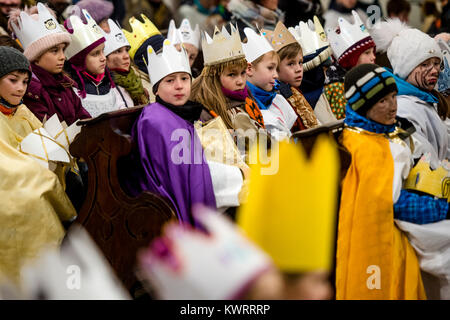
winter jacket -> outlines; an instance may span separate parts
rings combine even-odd
[[[64,121],[69,125],[80,119],[90,118],[90,115],[83,107],[80,100],[72,88],[75,84],[74,80],[63,74],[53,75],[35,64],[31,64],[33,73],[31,81],[27,91],[24,97],[24,103],[35,115],[38,119],[42,121],[46,115],[49,118],[56,113],[60,121]]]

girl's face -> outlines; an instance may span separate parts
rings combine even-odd
[[[189,63],[191,67],[194,63],[196,58],[197,58],[199,50],[194,45],[186,43],[183,44],[187,52],[189,60]]]
[[[397,111],[397,100],[396,98],[397,92],[392,92],[381,99],[371,108],[366,112],[366,117],[372,120],[381,124],[387,125],[391,125],[395,123],[395,119]]]
[[[376,48],[372,47],[363,52],[359,57],[356,65],[365,64],[374,64],[375,62],[376,57],[375,54],[375,49]]]
[[[235,67],[233,68],[226,68],[222,73],[220,76],[220,81],[222,86],[226,89],[232,91],[239,91],[244,89],[246,85],[247,78],[246,69],[245,67],[241,69]]]
[[[60,74],[63,70],[65,60],[64,49],[66,48],[66,44],[62,43],[48,50],[42,55],[38,59],[35,64],[39,66],[48,72],[54,74]]]
[[[188,100],[190,96],[191,90],[191,78],[189,74],[185,72],[178,72],[169,75],[163,78],[159,83],[158,88],[156,94],[164,101],[175,106],[181,106],[185,104]]]
[[[106,62],[106,58],[103,52],[105,45],[103,42],[102,44],[101,44],[95,48],[87,55],[85,65],[86,63],[86,70],[90,73],[94,75],[96,75],[101,74],[105,72]]]
[[[107,56],[107,64],[108,68],[113,70],[115,69],[119,69],[129,71],[130,67],[131,60],[128,52],[130,48],[128,46],[124,46],[111,53]]]
[[[0,79],[0,96],[12,105],[19,105],[27,89],[29,77],[29,74],[26,72],[13,71]]]
[[[279,73],[278,71],[280,81],[281,81],[290,85],[298,88],[302,82],[303,74],[303,59],[302,54],[300,51],[295,58],[287,58],[283,59],[280,63],[279,69]]]
[[[440,62],[441,62],[439,58],[429,58],[414,69],[411,73],[407,78],[406,81],[410,83],[419,88],[429,91],[433,90],[437,83],[440,71]]]
[[[262,60],[256,65],[250,64],[247,69],[247,74],[250,82],[254,85],[266,91],[272,91],[275,85],[275,80],[278,79],[277,67],[278,63],[276,55],[271,55],[270,53],[266,53]]]

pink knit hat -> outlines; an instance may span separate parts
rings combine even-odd
[[[34,6],[29,9],[25,9],[25,14],[24,18],[28,19],[31,26],[29,24],[24,26],[21,16],[21,9],[11,11],[9,20],[8,22],[10,29],[13,29],[16,36],[19,40],[24,48],[24,54],[29,61],[32,62],[36,61],[41,55],[51,48],[60,44],[65,43],[67,46],[71,41],[70,35],[61,29],[62,31],[50,32],[45,36],[45,32],[38,34],[41,30],[29,30],[34,28],[32,20],[39,21],[38,7]],[[38,4],[41,8],[39,9],[41,13],[46,10],[45,14],[53,18],[54,14],[52,10],[47,7],[44,8],[43,4]],[[53,25],[57,24],[56,18],[55,20],[54,18]],[[55,31],[55,27],[51,28]],[[23,27],[18,27],[20,25]]]

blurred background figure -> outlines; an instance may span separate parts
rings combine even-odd
[[[336,28],[338,25],[338,21],[339,17],[343,18],[352,24],[353,17],[351,11],[354,10],[357,12],[363,23],[367,25],[367,21],[368,17],[365,10],[358,7],[358,0],[335,0],[331,1],[328,9],[323,15],[324,21],[325,19],[325,23],[324,30]]]
[[[411,6],[409,2],[405,0],[390,0],[387,4],[387,16],[390,18],[397,18],[401,21],[405,23],[408,23],[409,19],[409,15],[411,10]]]
[[[47,5],[53,10],[56,15],[58,22],[62,24],[67,17],[67,12],[66,10],[71,6],[72,2],[71,0],[47,0]]]
[[[322,17],[323,11],[322,5],[320,0],[279,0],[279,7],[285,14],[285,18],[284,23],[287,27],[298,25],[299,21],[303,21],[312,20],[314,16]]]
[[[107,21],[111,16],[114,10],[114,6],[110,1],[102,0],[82,0],[78,2],[74,5],[78,8],[72,8],[72,15],[76,9],[80,9],[79,10],[83,9],[87,10],[92,17],[101,29],[102,28],[105,32],[110,32],[109,25]],[[79,13],[77,15],[81,16]]]
[[[11,35],[8,31],[8,24],[9,14],[12,9],[24,8],[26,6],[30,7],[34,5],[36,1],[32,0],[0,0],[0,35]]]
[[[169,22],[174,16],[174,12],[172,8],[163,0],[125,0],[126,11],[125,18],[123,21],[123,26],[128,29],[130,28],[128,21],[132,16],[137,16],[141,14],[141,13],[147,16],[162,33],[165,34],[169,26]]]

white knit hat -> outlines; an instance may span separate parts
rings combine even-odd
[[[371,30],[372,36],[376,44],[377,51],[387,52],[388,58],[393,68],[394,74],[405,80],[413,70],[420,64],[430,58],[436,57],[442,60],[442,56],[441,51],[436,41],[427,34],[415,29],[409,27],[397,19],[389,19],[385,22],[379,22]]]

